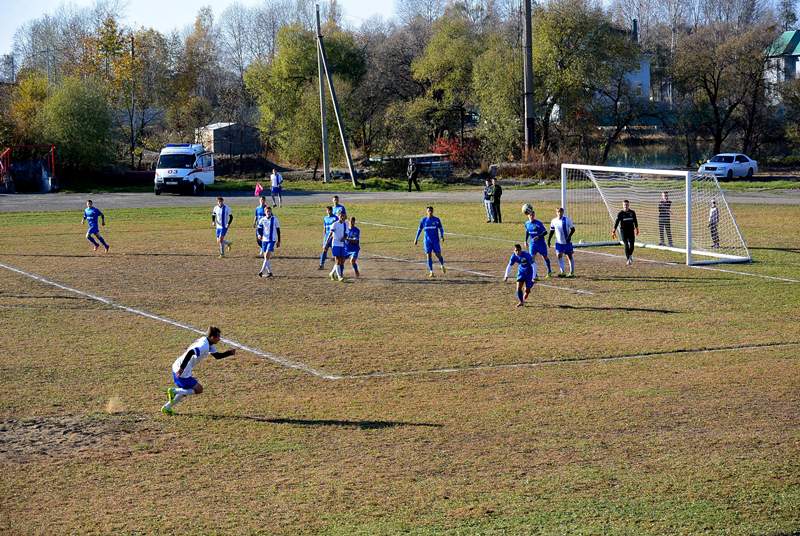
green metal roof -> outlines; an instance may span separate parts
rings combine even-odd
[[[800,56],[800,31],[794,30],[792,31],[784,31],[769,47],[769,56]]]

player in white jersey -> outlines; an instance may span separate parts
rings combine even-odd
[[[329,275],[332,280],[337,279],[344,282],[344,266],[346,255],[345,249],[347,234],[346,211],[340,211],[338,215],[339,220],[332,224],[330,230],[330,237],[332,248],[332,253],[335,259],[335,264]]]
[[[219,328],[211,326],[208,331],[207,335],[196,340],[174,362],[171,368],[174,382],[176,387],[171,387],[167,390],[168,402],[161,408],[161,412],[167,415],[173,415],[175,406],[187,396],[202,393],[203,387],[192,374],[194,368],[198,365],[210,354],[216,359],[222,359],[236,354],[235,348],[224,352],[218,352],[215,346],[221,340],[221,332]]]
[[[555,234],[556,240],[555,248],[557,253],[560,272],[557,277],[574,277],[574,269],[573,248],[571,239],[575,231],[575,228],[570,218],[565,216],[563,207],[557,208],[557,217],[552,220],[547,241],[548,248],[550,246],[553,235]],[[567,255],[570,265],[570,272],[565,275],[565,265],[563,255]]]
[[[225,238],[233,219],[232,211],[224,202],[223,197],[217,197],[217,205],[213,208],[211,217],[212,227],[216,227],[216,237],[219,248],[219,254],[220,258],[224,257],[225,246],[230,251],[232,242]]]
[[[281,174],[274,168],[270,177],[271,181],[271,196],[273,204],[271,205],[274,207],[276,206],[275,201],[276,194],[278,198],[278,206],[282,207],[282,185],[283,179]]]
[[[281,241],[281,236],[280,225],[277,217],[272,214],[272,207],[267,206],[265,209],[265,216],[260,219],[258,223],[257,230],[258,236],[262,246],[261,248],[264,259],[261,269],[259,273],[259,277],[265,277],[264,273],[266,269],[266,278],[274,277],[271,271],[270,260],[275,249],[280,247]]]

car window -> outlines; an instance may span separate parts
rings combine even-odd
[[[713,163],[733,163],[734,159],[733,156],[727,155],[715,155],[710,161]]]
[[[736,162],[743,163],[747,163],[748,161],[748,160],[745,156],[741,155],[737,155],[736,158]]]

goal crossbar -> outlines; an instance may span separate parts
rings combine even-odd
[[[623,199],[629,199],[638,216],[640,233],[636,241],[637,247],[683,253],[688,265],[743,262],[750,262],[751,258],[743,237],[716,177],[687,171],[683,171],[584,165],[580,164],[561,164],[561,204],[576,224],[576,240],[574,244],[579,247],[617,245],[623,242],[609,239],[610,230]]]

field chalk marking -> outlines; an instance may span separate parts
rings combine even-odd
[[[535,286],[540,286],[573,293],[587,295],[595,295],[591,291],[566,287],[562,287],[554,285],[537,282],[536,281]],[[426,265],[425,261],[419,261],[390,256],[367,253],[368,256],[372,258],[383,259],[419,265]],[[487,278],[498,279],[499,276],[481,272],[454,267],[448,264],[447,270],[450,271],[460,272]]]
[[[110,299],[79,290],[50,280],[41,276],[1,263],[0,267],[48,285],[79,295],[86,297],[112,307],[134,314],[202,335],[206,335],[206,332],[192,326],[141,310],[114,302]],[[342,378],[341,376],[327,373],[313,368],[303,363],[294,361],[244,345],[234,340],[223,338],[221,340],[228,345],[266,359],[284,367],[298,370],[326,380],[337,380]]]
[[[749,345],[738,345],[700,349],[682,349],[613,356],[579,357],[560,360],[552,360],[537,362],[503,364],[491,365],[481,365],[407,371],[387,372],[379,372],[341,376],[340,379],[348,379],[352,380],[376,378],[384,378],[441,374],[450,374],[493,370],[534,368],[550,366],[576,365],[598,363],[644,359],[653,357],[673,355],[713,353],[717,352],[776,348],[800,345],[800,342],[784,342],[780,343],[769,343]]]
[[[712,267],[700,265],[693,265],[688,268],[713,271],[754,277],[792,283],[800,283],[800,280],[733,270]],[[479,239],[509,243],[516,243],[512,240],[478,235],[471,235],[458,233],[446,232],[444,234],[458,237]],[[638,261],[677,267],[687,267],[682,263],[655,260],[639,258]],[[600,252],[591,251],[579,248],[574,251],[576,252],[618,258],[623,258],[622,255]],[[408,230],[415,230],[412,228],[385,224],[373,222],[362,221],[363,224],[389,228]]]

